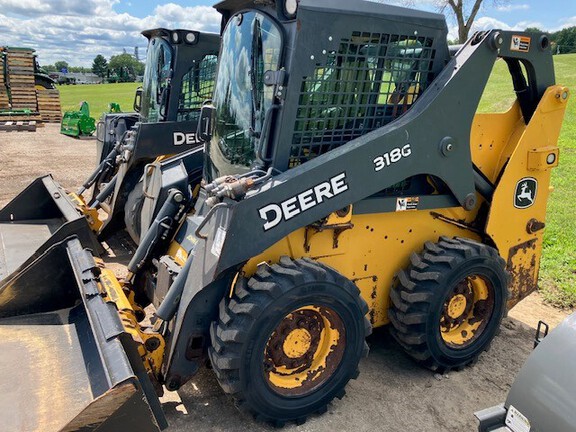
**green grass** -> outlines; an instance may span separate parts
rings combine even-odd
[[[74,110],[78,110],[79,106],[82,101],[87,101],[90,106],[91,117],[98,119],[102,113],[108,111],[108,104],[111,102],[118,102],[123,111],[132,111],[136,88],[142,83],[118,83],[116,84],[97,84],[75,85],[67,85],[57,86],[60,92],[62,111]]]
[[[555,189],[549,199],[540,274],[540,288],[545,299],[557,306],[569,308],[576,308],[576,102],[572,99],[568,105],[559,141],[560,153],[559,167],[552,171],[552,185]],[[481,112],[503,111],[510,106],[515,97],[511,89],[511,81],[504,61],[499,61],[496,65],[480,105]],[[576,54],[554,56],[555,63],[556,79],[558,84],[568,86],[574,94],[576,90]]]

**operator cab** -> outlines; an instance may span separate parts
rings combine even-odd
[[[171,30],[160,28],[141,32],[149,41],[145,72],[141,95],[140,114],[142,121],[152,123],[169,120],[182,121],[194,121],[198,119],[200,107],[205,100],[211,98],[214,85],[214,77],[217,61],[217,50],[206,52],[202,58],[198,58],[197,53],[206,51],[202,46],[216,45],[217,35],[208,34],[186,30]],[[177,93],[172,95],[172,88]]]
[[[256,169],[274,168],[279,171],[291,169],[389,123],[406,113],[439,73],[450,58],[447,43],[447,29],[443,15],[435,14],[368,2],[356,2],[319,0],[283,1],[262,3],[239,0],[225,0],[214,7],[223,14],[222,47],[213,102],[215,111],[212,137],[207,144],[206,178],[209,182],[221,176],[243,174]]]

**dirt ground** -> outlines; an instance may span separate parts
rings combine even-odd
[[[490,351],[483,354],[476,365],[461,372],[452,372],[445,376],[436,375],[417,366],[390,337],[385,329],[379,329],[369,338],[370,356],[362,361],[360,377],[348,385],[346,396],[341,400],[334,401],[326,414],[310,418],[303,426],[288,425],[284,431],[376,431],[474,431],[477,427],[473,412],[503,402],[516,374],[532,350],[534,329],[539,319],[543,319],[554,327],[568,315],[570,311],[561,311],[543,303],[539,294],[535,293],[519,304],[503,322],[501,333],[495,340]],[[50,173],[66,188],[76,188],[95,166],[96,140],[78,140],[60,135],[58,125],[48,125],[34,133],[0,133],[0,208],[38,176]],[[230,399],[223,394],[210,370],[203,370],[177,393],[169,393],[162,400],[170,425],[169,432],[201,431],[265,431],[273,429],[238,413]]]

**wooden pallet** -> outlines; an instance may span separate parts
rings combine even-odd
[[[25,131],[32,132],[36,131],[37,125],[36,121],[7,121],[5,122],[0,122],[0,132],[20,132]]]
[[[0,112],[0,123],[3,123],[7,121],[21,121],[25,122],[30,121],[35,121],[38,128],[43,126],[42,122],[42,118],[40,114],[36,112],[29,114],[16,114],[4,113]]]
[[[4,49],[5,55],[6,68],[8,73],[11,97],[12,109],[26,109],[37,110],[37,104],[34,73],[34,50],[22,48],[11,48],[9,47]]]
[[[0,69],[5,60],[8,74],[8,83],[4,82],[4,77],[0,77],[0,110],[19,109],[29,109],[35,113],[29,116],[10,117],[0,114],[0,121],[7,120],[33,120],[39,122],[60,122],[62,117],[59,90],[51,89],[36,90],[34,72],[34,50],[23,48],[0,48],[0,55],[4,51],[5,57],[0,56]],[[10,85],[10,100],[6,89],[6,84]]]
[[[37,97],[38,109],[42,117],[43,121],[50,122],[60,122],[62,114],[61,113],[61,108],[59,91],[57,90],[43,89],[45,90],[37,90],[36,93]]]

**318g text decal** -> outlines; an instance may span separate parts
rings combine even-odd
[[[373,161],[375,167],[375,171],[377,172],[398,162],[404,158],[408,158],[412,153],[410,144],[407,144],[402,147],[398,147],[391,150],[390,151],[376,157]]]

